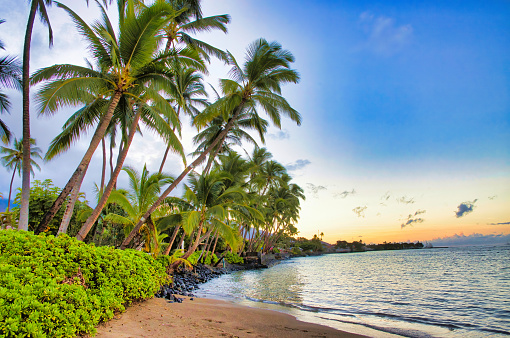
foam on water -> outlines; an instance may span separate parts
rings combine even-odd
[[[266,307],[290,313],[303,320],[331,326],[341,329],[361,327],[408,337],[510,337],[510,246],[498,247],[480,247],[420,250],[386,251],[329,255],[291,259],[269,269],[239,272],[222,276],[203,285],[197,295],[201,296],[230,299],[248,305]],[[378,333],[363,331],[367,335],[380,336]]]

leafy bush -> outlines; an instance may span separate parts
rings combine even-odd
[[[50,208],[61,192],[60,188],[54,186],[52,181],[49,179],[42,181],[36,180],[31,183],[29,205],[29,230],[34,230],[39,224],[45,214]],[[75,236],[81,227],[82,223],[77,219],[77,215],[84,209],[89,208],[87,202],[77,199],[74,211],[69,224],[68,233],[71,236]],[[64,203],[50,223],[47,233],[50,234],[56,235],[58,229],[63,217],[66,203]],[[20,188],[14,200],[16,206],[12,208],[13,216],[17,221],[19,219],[21,200],[21,191]],[[82,193],[78,197],[85,197]]]
[[[294,255],[300,255],[302,254],[301,250],[297,247],[294,247],[291,249],[291,253]]]
[[[211,263],[215,264],[218,260],[217,256],[209,251],[210,252],[204,252],[201,258],[200,257],[200,262],[207,265],[211,265]],[[193,265],[197,265],[199,258],[201,254],[201,251],[195,251],[188,259],[189,262]]]
[[[152,297],[167,280],[164,266],[160,261],[156,261],[149,255],[133,250],[117,250],[110,247],[97,247],[80,242],[65,235],[56,237],[49,235],[36,236],[28,232],[8,230],[0,230],[0,336],[7,337],[73,337],[81,333],[95,333],[95,327],[99,322],[111,319],[115,312],[124,311],[124,305],[133,301]]]
[[[273,248],[272,251],[273,254],[276,254],[281,252],[282,251],[278,248]]]
[[[230,252],[227,252],[225,256],[225,258],[229,263],[234,264],[242,264],[244,263],[244,259],[238,255],[234,253]]]

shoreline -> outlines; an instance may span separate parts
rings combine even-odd
[[[313,336],[354,338],[367,337],[362,335],[338,330],[328,326],[301,321],[291,315],[272,310],[256,308],[216,299],[200,298],[192,300],[188,297],[182,297],[186,300],[181,303],[170,303],[166,300],[161,298],[154,298],[129,306],[124,313],[116,315],[113,319],[98,326],[96,337],[102,338],[125,337],[219,337],[309,337]]]

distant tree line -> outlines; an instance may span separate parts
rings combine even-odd
[[[354,241],[350,243],[346,241],[340,240],[336,242],[335,249],[349,249],[353,252],[359,252],[369,250],[373,250],[377,251],[382,250],[392,250],[415,249],[420,249],[424,247],[423,243],[419,242],[414,243],[402,242],[386,242],[386,241],[381,244],[364,244],[362,240],[358,241]]]

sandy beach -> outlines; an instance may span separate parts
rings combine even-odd
[[[155,298],[129,306],[124,313],[117,315],[109,322],[101,324],[97,329],[97,338],[138,337],[342,337],[351,338],[364,336],[341,331],[325,326],[300,321],[289,315],[280,312],[243,306],[220,300],[197,298],[193,300],[185,297],[183,303],[169,303],[164,299]]]

